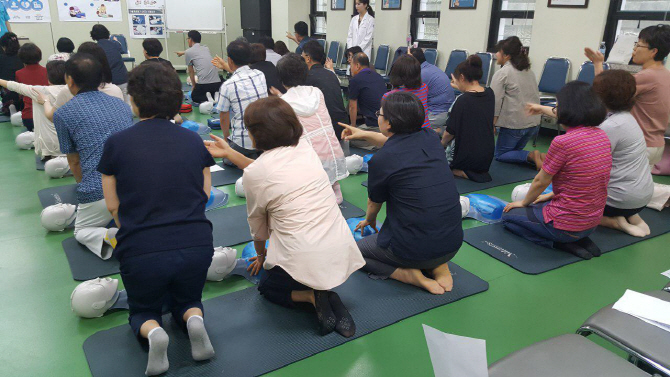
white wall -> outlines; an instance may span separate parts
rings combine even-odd
[[[13,30],[17,35],[27,37],[42,49],[44,62],[48,56],[54,53],[56,41],[61,37],[67,37],[73,40],[76,46],[87,41],[91,41],[89,33],[95,22],[62,22],[58,20],[57,0],[49,0],[52,23],[17,23],[11,24]],[[129,39],[129,28],[127,14],[127,0],[121,0],[123,18],[121,22],[102,22],[113,34],[124,34],[127,38],[131,55],[140,61],[144,60],[141,47],[142,39]],[[228,40],[232,41],[241,35],[240,0],[222,0],[226,9],[228,32]],[[173,51],[183,50],[185,46],[185,35],[171,33],[168,43],[171,54],[169,58],[175,65],[184,65],[183,59],[176,57]],[[203,35],[203,43],[209,46],[213,54],[222,54],[222,35]],[[168,58],[164,52],[162,58]]]
[[[583,51],[586,46],[597,49],[602,39],[607,17],[609,2],[604,0],[589,2],[588,8],[570,8],[566,9],[556,8],[548,8],[546,1],[538,0],[536,4],[531,41],[530,56],[534,72],[539,76],[542,70],[543,64],[547,58],[554,56],[559,57],[567,57],[572,62],[572,78],[576,78],[581,65],[586,59]]]
[[[310,11],[310,0],[272,0],[271,4],[272,26],[272,36],[275,41],[284,41],[287,45],[289,51],[293,52],[297,48],[297,44],[286,37],[287,32],[293,33],[295,22],[303,21],[310,25],[309,15]]]
[[[440,12],[440,24],[438,46],[438,67],[446,67],[447,60],[450,52],[455,49],[464,49],[471,53],[486,51],[489,30],[492,0],[481,0],[477,1],[477,9],[449,10],[449,1],[443,0]]]

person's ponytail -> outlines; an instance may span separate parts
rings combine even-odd
[[[519,38],[515,36],[511,36],[506,39],[499,42],[496,46],[496,51],[502,51],[503,54],[510,56],[510,61],[514,68],[520,71],[522,71],[530,69],[531,65],[530,61],[528,57],[527,52]]]

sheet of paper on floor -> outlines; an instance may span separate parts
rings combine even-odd
[[[488,367],[486,351],[486,344],[485,340],[460,336],[442,332],[424,324],[423,327],[435,376],[438,377],[460,377],[464,376],[473,377],[488,377]]]

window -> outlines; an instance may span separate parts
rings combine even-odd
[[[606,42],[608,54],[618,36],[625,33],[638,33],[646,27],[661,24],[670,24],[670,0],[612,0],[610,6],[607,22],[603,39]]]
[[[514,36],[518,36],[524,46],[529,47],[531,43],[532,26],[533,22],[535,6],[536,0],[494,0],[492,8],[492,12],[488,44],[488,50],[492,51],[499,40]]]
[[[411,36],[413,41],[418,42],[420,47],[429,48],[437,48],[439,30],[440,10],[442,0],[413,0],[411,20]]]
[[[311,0],[310,12],[311,30],[312,37],[321,39],[325,39],[326,37],[327,26],[326,15],[329,5],[329,0]]]

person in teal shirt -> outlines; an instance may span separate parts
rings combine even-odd
[[[10,18],[8,14],[7,10],[3,1],[0,1],[0,37],[9,31],[10,32],[11,32],[11,28],[9,22]]]

